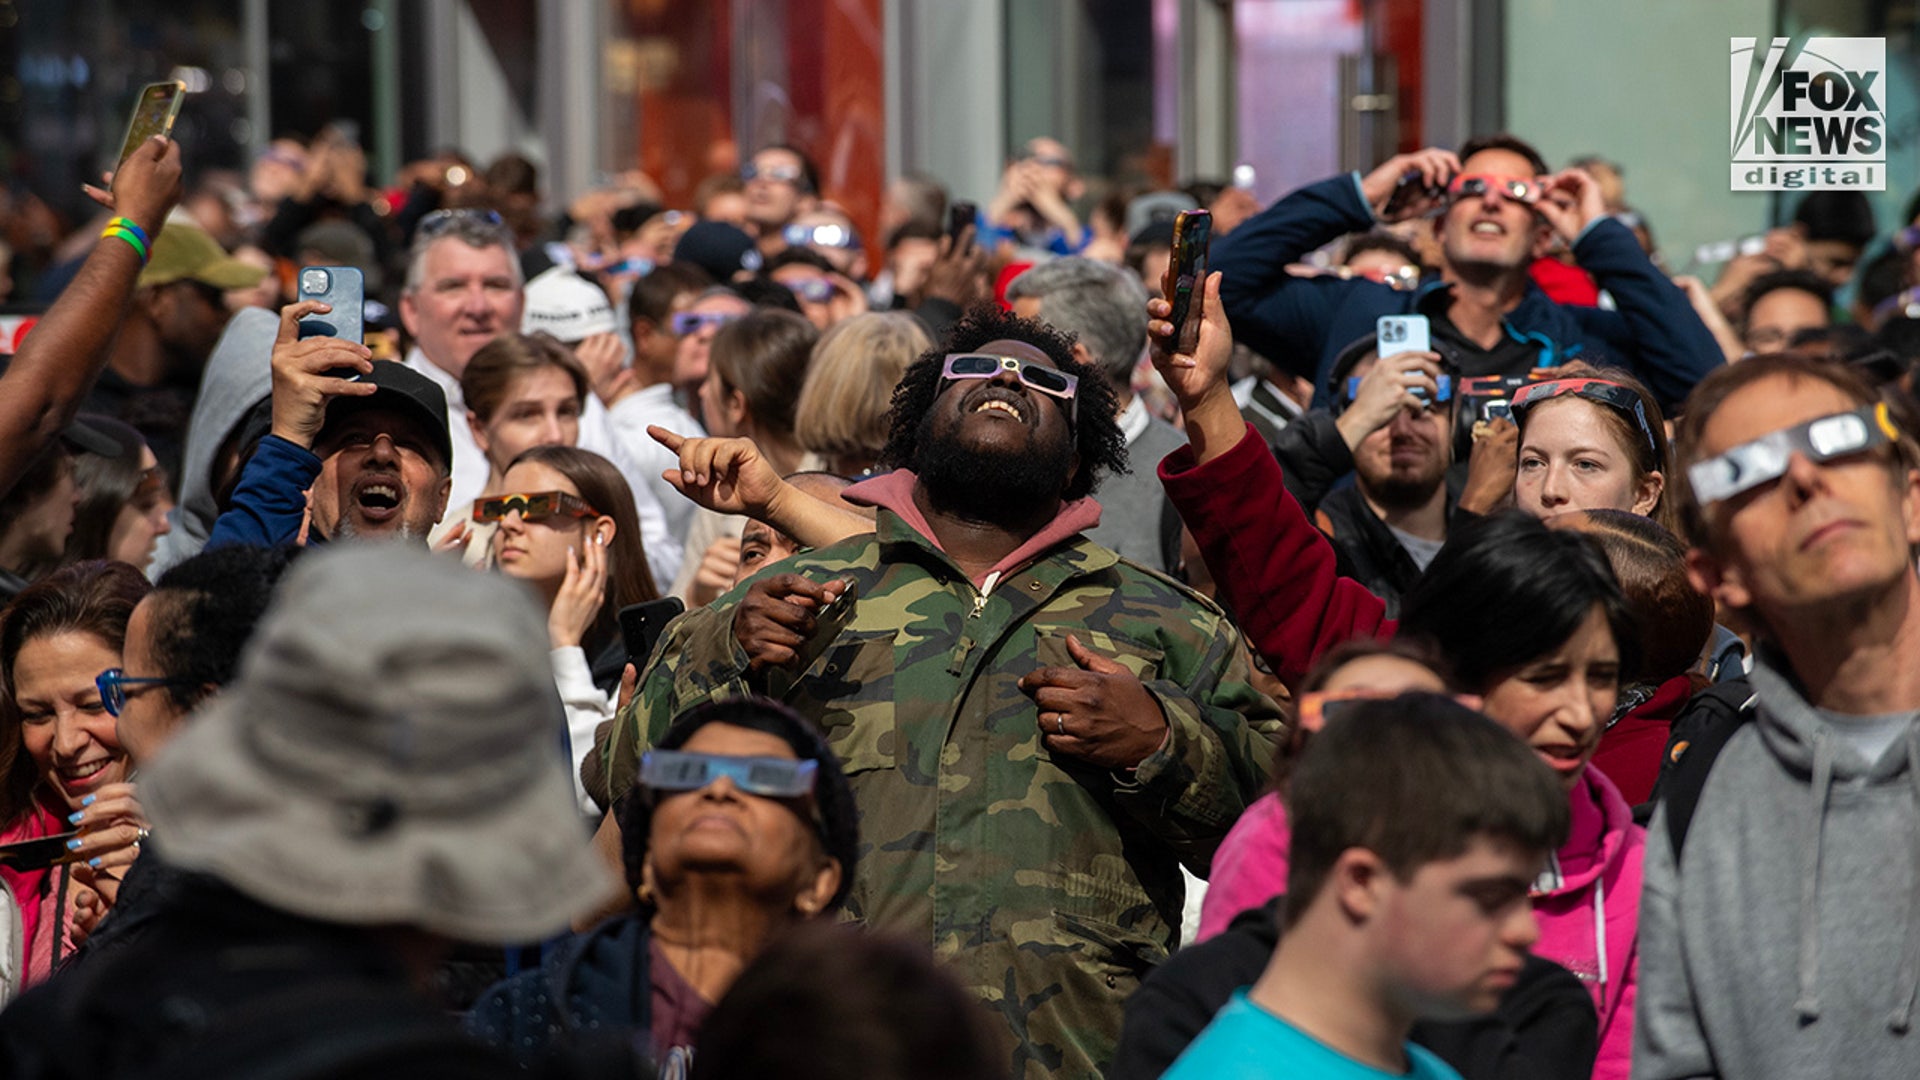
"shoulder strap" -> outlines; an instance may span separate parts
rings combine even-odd
[[[1696,704],[1705,706],[1714,714],[1690,742],[1676,743],[1669,753],[1674,765],[1662,796],[1667,811],[1666,824],[1676,867],[1679,863],[1693,815],[1717,757],[1734,735],[1754,716],[1757,698],[1745,680],[1716,685],[1702,692]]]

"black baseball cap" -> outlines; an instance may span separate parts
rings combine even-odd
[[[717,282],[726,283],[742,270],[757,271],[763,264],[753,238],[742,230],[728,223],[716,221],[695,222],[680,238],[673,253],[673,261],[696,264]]]
[[[326,419],[316,439],[316,444],[325,441],[328,431],[346,418],[366,409],[387,409],[407,417],[420,424],[440,454],[442,464],[451,471],[453,457],[449,427],[446,396],[435,382],[401,363],[377,360],[372,363],[372,373],[361,377],[361,381],[373,383],[378,388],[375,394],[363,397],[335,397],[328,404]]]

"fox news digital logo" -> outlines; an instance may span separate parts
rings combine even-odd
[[[1732,189],[1736,191],[1797,190],[1805,189],[1884,191],[1886,115],[1884,106],[1885,40],[1880,38],[1809,38],[1797,48],[1789,38],[1774,38],[1764,47],[1756,38],[1731,38],[1732,139]]]

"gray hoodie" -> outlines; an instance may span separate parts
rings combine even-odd
[[[272,311],[250,307],[234,314],[209,357],[192,414],[182,458],[180,493],[173,530],[160,538],[148,573],[156,580],[164,570],[198,553],[204,546],[218,513],[212,475],[216,454],[235,426],[271,389],[270,360],[280,321]]]
[[[1713,767],[1688,830],[1682,863],[1676,868],[1662,807],[1648,828],[1640,922],[1640,976],[1633,1072],[1635,1080],[1693,1077],[1762,1078],[1920,1078],[1920,1033],[1914,1030],[1920,959],[1920,727],[1913,722],[1879,761],[1871,764],[1835,734],[1770,657],[1757,661],[1750,677],[1759,701],[1756,720],[1732,736]]]

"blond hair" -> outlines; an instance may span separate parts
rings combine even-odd
[[[836,462],[854,460],[864,463],[876,460],[888,439],[888,412],[895,386],[913,359],[933,348],[932,339],[917,317],[903,313],[869,313],[836,323],[816,344],[808,376],[801,390],[795,412],[795,433],[800,446]]]

